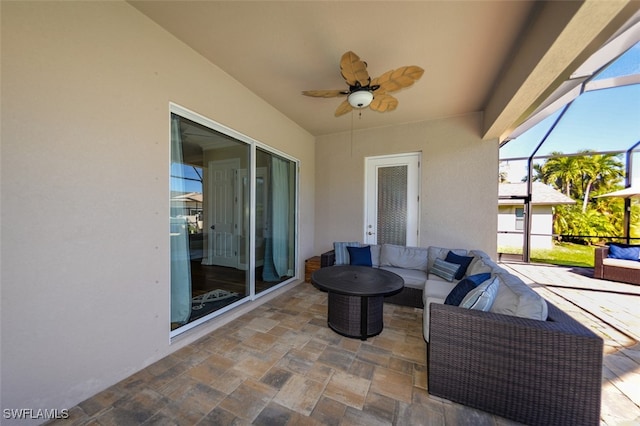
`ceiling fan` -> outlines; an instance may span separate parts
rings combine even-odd
[[[380,112],[392,111],[396,109],[399,101],[388,93],[410,86],[422,76],[424,72],[422,68],[414,65],[401,67],[397,69],[388,71],[372,80],[367,71],[367,63],[363,61],[352,51],[348,51],[342,57],[340,63],[341,75],[349,86],[349,90],[317,90],[303,91],[302,94],[307,96],[329,98],[343,96],[347,96],[347,100],[343,101],[334,112],[336,117],[343,115],[354,109],[361,109],[369,106],[372,110]]]

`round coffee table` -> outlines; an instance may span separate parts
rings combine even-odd
[[[384,297],[400,292],[404,286],[404,280],[398,275],[382,269],[363,266],[340,265],[321,268],[314,272],[311,277],[311,282],[318,288],[328,292],[328,326],[339,334],[349,337],[357,337],[364,340],[380,333],[383,328],[383,309]]]

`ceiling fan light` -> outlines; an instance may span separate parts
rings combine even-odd
[[[366,90],[361,90],[351,93],[348,97],[348,101],[350,105],[354,108],[363,108],[368,107],[373,99],[373,92]]]

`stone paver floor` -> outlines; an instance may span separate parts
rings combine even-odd
[[[92,425],[185,425],[200,424],[223,425],[479,425],[505,426],[515,424],[499,417],[431,396],[427,393],[426,346],[422,336],[422,310],[388,304],[384,308],[385,328],[381,334],[364,342],[339,336],[326,327],[326,295],[307,283],[303,283],[202,338],[72,408],[70,418],[55,424]],[[636,286],[593,279],[589,269],[510,263],[501,265],[517,274],[544,297],[602,336],[606,343],[603,370],[602,425],[640,425],[640,286]]]

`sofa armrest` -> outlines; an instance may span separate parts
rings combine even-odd
[[[435,395],[527,424],[568,424],[599,425],[600,412],[603,341],[598,336],[553,305],[549,303],[549,320],[540,321],[505,315],[471,310],[443,304],[430,304],[430,336],[428,350],[428,392]]]
[[[335,263],[335,250],[332,250],[321,254],[321,267],[333,266]]]
[[[603,246],[601,247],[597,247],[594,252],[595,257],[594,262],[594,278],[604,279],[603,259],[608,257],[609,246]]]

